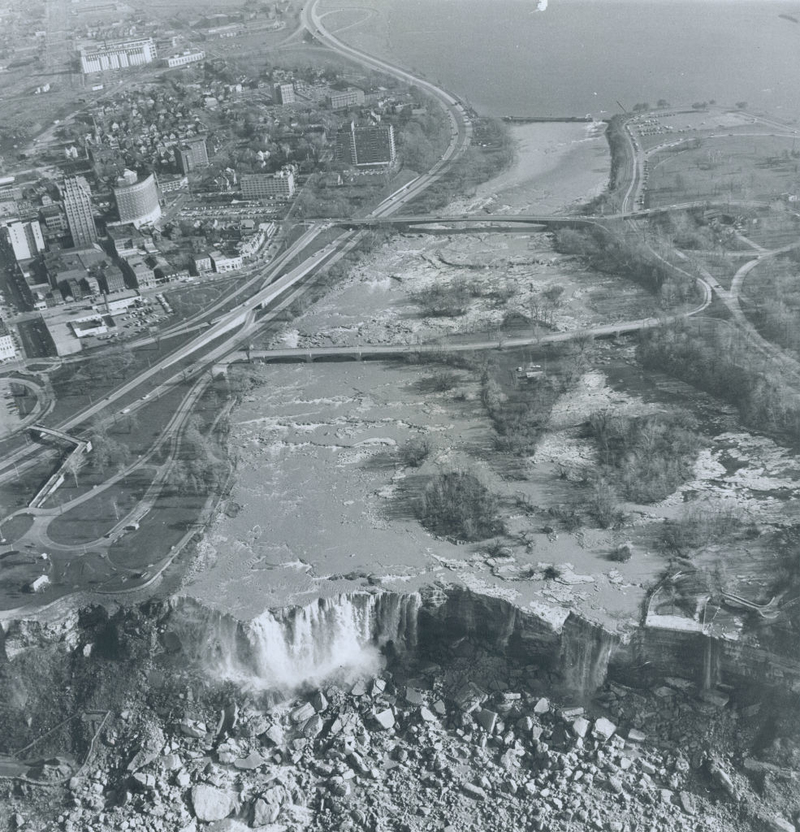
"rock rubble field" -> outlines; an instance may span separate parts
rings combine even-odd
[[[796,784],[800,748],[789,721],[782,725],[773,702],[768,719],[755,698],[699,689],[680,677],[661,678],[644,688],[609,682],[582,703],[558,691],[559,676],[491,654],[471,639],[450,644],[444,661],[396,658],[379,676],[333,683],[278,701],[274,694],[248,693],[229,685],[212,687],[183,671],[150,670],[122,710],[109,711],[100,722],[83,766],[63,756],[43,761],[24,776],[0,781],[6,828],[46,832],[275,832],[326,831],[414,832],[604,830],[611,832],[743,832],[748,829],[793,832],[800,799]]]

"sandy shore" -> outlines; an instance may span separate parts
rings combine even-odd
[[[502,213],[552,213],[565,212],[601,193],[608,184],[611,161],[602,123],[546,122],[514,125],[510,129],[516,148],[516,159],[512,166],[493,179],[480,185],[472,196],[456,199],[451,207],[462,211],[485,210]]]

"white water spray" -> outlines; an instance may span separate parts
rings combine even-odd
[[[293,607],[276,611],[266,611],[252,621],[243,623],[226,616],[215,615],[179,628],[184,648],[217,679],[233,681],[256,690],[291,690],[307,685],[317,685],[328,679],[346,680],[378,674],[384,661],[380,649],[391,641],[396,649],[402,651],[415,648],[420,597],[416,594],[402,595],[391,593],[354,593],[319,600],[305,607]]]

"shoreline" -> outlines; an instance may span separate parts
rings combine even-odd
[[[597,196],[609,187],[611,171],[611,155],[605,135],[605,122],[534,121],[508,125],[515,148],[515,158],[512,164],[491,179],[477,186],[472,194],[456,197],[447,207],[452,213],[472,213],[484,210],[494,213],[561,213],[575,205],[584,203]]]

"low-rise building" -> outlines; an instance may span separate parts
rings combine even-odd
[[[0,320],[0,361],[10,360],[16,358],[16,348],[12,337],[4,321]]]
[[[393,127],[389,125],[368,126],[358,127],[353,121],[346,128],[339,131],[336,140],[336,158],[339,163],[346,166],[361,167],[368,167],[387,166],[395,162],[396,152]]]
[[[209,163],[206,140],[206,136],[196,136],[183,140],[176,150],[176,162],[180,171],[185,174],[201,168],[207,167]]]
[[[164,59],[164,65],[170,68],[175,68],[199,62],[205,59],[205,52],[200,49],[195,51],[185,51],[178,55],[171,56]]]
[[[208,253],[215,271],[219,273],[241,269],[243,265],[243,257],[239,254],[226,254],[217,250]]]
[[[240,180],[242,195],[245,199],[254,200],[270,200],[285,201],[291,199],[295,191],[295,183],[293,170],[287,168],[277,173],[271,174],[242,174]]]
[[[100,272],[101,289],[108,294],[112,294],[124,291],[126,287],[124,275],[120,268],[113,264],[109,263]]]
[[[65,215],[61,206],[56,204],[43,205],[39,211],[40,221],[44,223],[44,232],[45,236],[51,239],[56,239],[65,235],[68,229],[67,220]]]
[[[185,174],[176,176],[162,175],[159,178],[159,186],[163,195],[164,194],[178,191],[188,187],[188,179]]]
[[[213,271],[213,266],[211,258],[208,252],[199,252],[192,257],[193,261],[194,273],[197,275]]]
[[[351,106],[359,106],[365,104],[365,94],[363,90],[355,87],[350,87],[344,90],[332,90],[328,98],[329,106],[334,110],[345,109]]]
[[[149,267],[141,256],[133,256],[123,261],[123,268],[127,273],[132,284],[134,286],[140,290],[145,289],[156,287],[156,277],[153,269]]]

